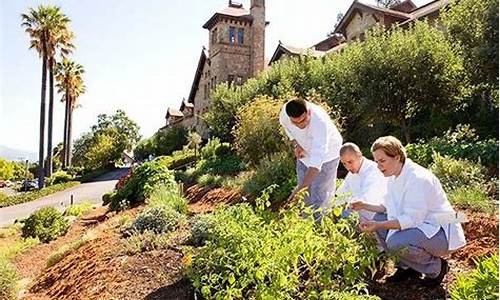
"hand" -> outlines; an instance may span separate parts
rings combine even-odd
[[[297,186],[291,193],[287,200],[287,203],[293,200],[298,193],[304,188],[300,186]]]
[[[375,231],[379,229],[379,223],[375,221],[367,221],[365,222],[361,222],[359,226],[362,231],[365,232],[371,232]]]
[[[365,203],[361,201],[357,200],[350,203],[350,208],[356,211],[357,211],[361,210],[365,208]]]
[[[305,157],[305,151],[300,145],[296,144],[295,143],[294,152],[295,156],[297,159],[301,159],[301,158]]]

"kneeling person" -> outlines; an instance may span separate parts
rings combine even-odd
[[[351,193],[348,201],[362,201],[369,204],[376,205],[381,204],[387,191],[387,180],[377,167],[376,163],[364,157],[358,146],[353,143],[345,143],[340,150],[340,159],[345,168],[349,171],[342,184],[337,191],[337,195],[341,195],[347,193]],[[361,220],[371,220],[375,213],[364,209],[359,211]],[[349,215],[349,211],[343,215]]]

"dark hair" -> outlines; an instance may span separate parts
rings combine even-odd
[[[306,101],[302,99],[293,99],[286,103],[286,109],[285,107],[286,112],[289,117],[296,118],[302,116],[307,110]]]

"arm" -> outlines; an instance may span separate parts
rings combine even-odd
[[[350,204],[350,207],[354,210],[358,211],[363,209],[369,211],[377,213],[384,213],[386,212],[386,208],[381,204],[377,205],[370,204],[362,201],[355,201]]]

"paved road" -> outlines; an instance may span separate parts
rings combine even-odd
[[[107,192],[112,190],[120,177],[128,172],[128,168],[121,168],[102,175],[87,183],[82,184],[69,189],[46,196],[37,200],[8,207],[0,208],[0,227],[11,224],[17,219],[27,218],[32,212],[42,207],[49,206],[57,207],[60,211],[64,211],[70,204],[71,195],[73,195],[73,199],[74,203],[79,203],[85,201],[89,201],[94,204],[98,205],[102,205],[102,195]]]

